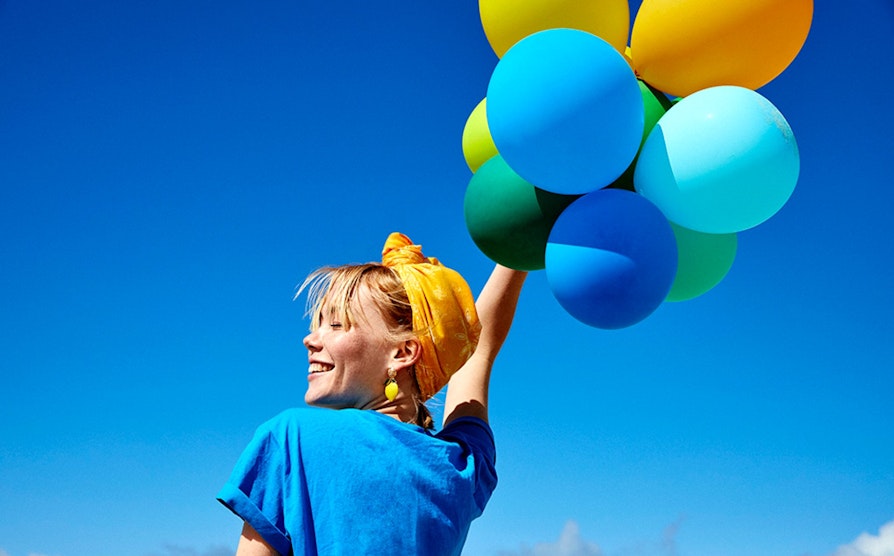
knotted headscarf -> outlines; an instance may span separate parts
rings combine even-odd
[[[478,341],[481,328],[470,288],[459,273],[442,265],[436,258],[423,256],[420,245],[414,245],[408,237],[399,233],[392,233],[386,241],[382,254],[382,264],[396,271],[407,293],[412,309],[413,329],[421,345],[421,357],[416,366],[416,377],[422,399],[426,400],[438,392],[455,372],[467,361],[474,351]]]

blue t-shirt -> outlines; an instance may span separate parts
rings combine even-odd
[[[460,555],[471,521],[480,516],[496,485],[494,439],[489,425],[472,416],[456,419],[435,436],[425,430],[371,410],[288,409],[259,428],[217,498],[247,522],[281,555],[398,554]]]

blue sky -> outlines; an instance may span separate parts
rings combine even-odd
[[[470,175],[459,144],[465,119],[485,93],[496,60],[483,34],[475,2],[110,1],[2,0],[0,6],[0,316],[3,384],[0,423],[0,556],[217,556],[233,550],[241,524],[213,499],[255,426],[284,408],[301,404],[305,370],[303,305],[290,300],[303,276],[323,264],[375,260],[389,231],[402,230],[480,289],[491,267],[464,230],[461,201]],[[664,305],[642,323],[616,332],[589,328],[568,316],[551,296],[542,271],[532,274],[492,384],[492,422],[498,441],[500,485],[484,516],[473,525],[465,553],[474,556],[713,555],[878,556],[866,546],[893,542],[894,484],[894,329],[890,321],[894,223],[889,173],[894,6],[886,0],[818,3],[808,41],[790,68],[762,90],[794,128],[801,154],[801,176],[790,202],[768,222],[739,235],[738,259],[720,286],[696,300]]]

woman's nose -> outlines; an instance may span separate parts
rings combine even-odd
[[[314,330],[304,337],[303,342],[304,346],[310,351],[319,351],[320,347],[319,346],[318,331]]]

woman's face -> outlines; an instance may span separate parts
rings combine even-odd
[[[316,329],[306,336],[303,342],[308,350],[308,388],[305,395],[305,402],[310,405],[333,408],[370,408],[379,398],[384,399],[383,385],[387,375],[387,370],[397,349],[397,343],[389,340],[388,327],[380,312],[375,306],[366,287],[359,287],[352,303],[353,322],[348,330],[340,318],[328,305],[322,306],[321,319]]]

